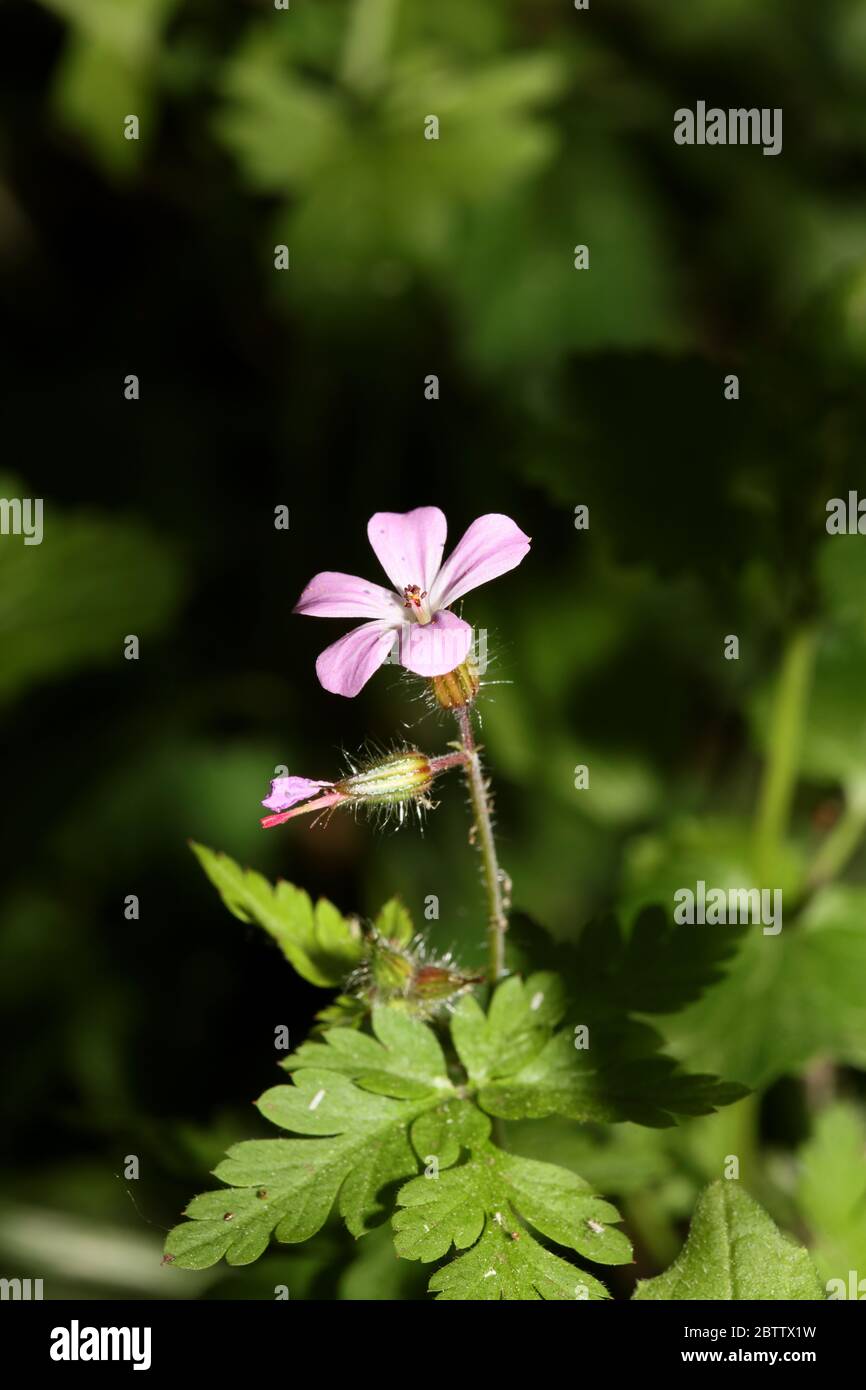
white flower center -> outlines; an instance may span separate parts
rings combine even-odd
[[[403,590],[404,608],[407,612],[409,620],[424,625],[431,622],[432,616],[427,598],[427,590],[421,590],[419,585],[414,584],[405,586]]]

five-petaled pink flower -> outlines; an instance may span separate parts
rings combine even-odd
[[[490,513],[473,522],[443,565],[442,560],[447,531],[446,517],[438,507],[421,507],[405,514],[378,512],[368,522],[368,540],[395,590],[347,574],[328,571],[317,574],[304,589],[294,611],[309,616],[369,619],[323,651],[315,664],[320,682],[328,692],[354,697],[389,656],[396,634],[400,634],[399,664],[419,675],[429,677],[450,673],[464,661],[472,644],[472,627],[450,611],[450,605],[469,591],[517,566],[527,553],[531,541],[508,516]]]

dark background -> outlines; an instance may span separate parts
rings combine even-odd
[[[231,1140],[260,1130],[248,1102],[273,1080],[273,1025],[284,1021],[299,1042],[323,996],[296,979],[264,938],[227,915],[186,848],[190,837],[368,916],[398,890],[420,921],[426,893],[442,897],[434,944],[472,954],[483,909],[459,785],[446,783],[425,833],[377,834],[347,818],[260,832],[259,803],[275,766],[329,779],[363,740],[407,736],[440,751],[452,733],[416,701],[417,688],[388,667],[352,702],[323,692],[313,659],[348,626],[291,617],[300,588],[322,567],[381,578],[364,534],[371,513],[436,503],[448,514],[452,544],[478,514],[503,510],[535,539],[521,570],[468,597],[464,615],[489,631],[493,665],[482,711],[503,852],[517,898],[561,937],[576,934],[596,909],[641,896],[640,847],[679,816],[725,815],[748,839],[764,745],[751,711],[773,679],[787,635],[803,619],[831,620],[820,581],[826,499],[866,485],[863,378],[866,361],[866,15],[857,0],[597,4],[578,14],[563,0],[456,0],[394,5],[395,31],[379,51],[374,37],[386,0],[294,0],[290,13],[224,0],[9,0],[0,7],[0,275],[3,495],[45,498],[43,546],[0,540],[0,689],[5,799],[2,990],[11,1026],[3,1097],[4,1203],[0,1240],[9,1273],[45,1267],[53,1294],[265,1296],[282,1270],[298,1296],[391,1296],[381,1270],[353,1265],[352,1242],[330,1227],[309,1252],[275,1256],[259,1270],[197,1278],[158,1269],[158,1238]],[[784,108],[784,152],[674,146],[673,110],[696,103]],[[810,845],[840,807],[837,769],[812,766],[795,802],[797,835]],[[681,1162],[662,1219],[679,1230],[700,1174]],[[775,1102],[761,1121],[775,1143],[801,1139],[798,1102]],[[442,109],[439,144],[421,139],[423,115]],[[572,790],[576,764],[591,765],[592,795]],[[275,243],[291,246],[291,271],[273,270]],[[137,1184],[119,1178],[126,1154],[142,1160]],[[740,635],[740,662],[721,659],[726,634]],[[141,140],[121,138],[127,113],[141,115]],[[575,244],[590,245],[590,271],[572,269]],[[740,401],[723,400],[726,373],[740,374]],[[141,637],[140,661],[122,659],[127,633]],[[141,400],[123,400],[128,372],[141,376]],[[441,400],[424,401],[424,376],[440,376]],[[576,505],[590,506],[590,531],[573,529]],[[140,896],[140,921],[123,919],[127,894]],[[289,532],[273,529],[277,505],[290,507]],[[639,1240],[640,1274],[659,1265]]]

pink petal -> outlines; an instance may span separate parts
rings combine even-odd
[[[293,809],[266,817],[261,819],[262,828],[270,828],[284,823],[291,819],[304,814],[309,814],[324,810],[340,804],[348,799],[342,792],[330,792]]]
[[[446,608],[466,593],[516,567],[529,550],[530,540],[509,517],[499,514],[489,514],[479,518],[471,524],[439,572],[430,594],[430,603],[433,610]]]
[[[333,784],[329,782],[318,781],[296,776],[282,776],[272,780],[270,793],[268,797],[262,801],[262,805],[275,812],[284,811],[299,802],[308,799],[316,792]]]
[[[320,572],[308,583],[294,608],[295,613],[325,617],[357,617],[387,619],[398,619],[403,610],[400,601],[392,591],[356,576],[335,572]]]
[[[431,677],[445,674],[453,670],[464,661],[472,644],[472,627],[451,612],[441,611],[435,614],[431,622],[424,625],[408,622],[401,627],[400,662],[405,668],[418,675]]]
[[[387,658],[395,640],[395,626],[376,621],[364,624],[354,629],[323,651],[317,659],[316,668],[321,685],[330,692],[348,697],[355,696]]]
[[[399,593],[407,586],[416,585],[423,591],[431,589],[440,566],[447,533],[447,519],[438,507],[421,507],[405,514],[383,512],[375,514],[368,523],[368,539],[384,570]]]

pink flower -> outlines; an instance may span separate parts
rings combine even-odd
[[[328,571],[317,574],[306,587],[293,611],[311,616],[368,619],[322,652],[316,664],[319,681],[327,691],[349,697],[355,696],[388,657],[399,632],[401,665],[419,675],[429,677],[450,673],[464,661],[472,644],[472,627],[450,611],[450,605],[469,591],[516,567],[528,552],[530,540],[508,516],[490,513],[473,522],[443,565],[442,560],[447,531],[446,517],[438,507],[420,507],[406,514],[376,513],[368,524],[369,542],[393,586],[392,590],[352,575]]]
[[[317,797],[316,793],[336,786],[331,782],[314,780],[297,776],[283,776],[272,780],[269,796],[261,803],[275,814],[261,819],[262,827],[269,828],[278,825],[295,816],[319,809],[323,810],[349,799],[345,792],[335,789]]]
[[[319,781],[297,776],[283,776],[272,780],[269,796],[261,803],[268,809],[275,812],[282,812],[302,801],[310,800],[314,793],[326,787],[334,786],[331,782]]]

